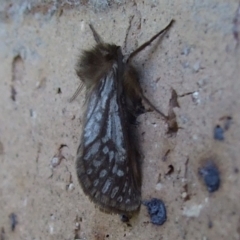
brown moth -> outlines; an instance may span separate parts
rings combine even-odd
[[[153,106],[144,95],[140,86],[136,70],[131,64],[131,59],[159,36],[171,27],[174,21],[173,19],[167,26],[148,41],[139,47],[128,56],[124,58],[121,47],[113,44],[104,43],[91,24],[90,26],[95,40],[97,44],[90,50],[84,51],[77,62],[76,69],[76,73],[86,87],[86,111],[84,116],[83,129],[81,139],[81,143],[77,151],[76,168],[78,178],[84,192],[99,208],[105,212],[127,214],[135,212],[139,209],[141,202],[141,169],[140,156],[134,136],[132,125],[136,120],[139,115],[145,112],[142,103],[142,99],[159,113],[166,119],[168,118]],[[79,87],[73,98],[79,93]]]

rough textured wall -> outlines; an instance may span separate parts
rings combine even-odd
[[[240,7],[239,1],[207,0],[199,1],[195,0],[183,1],[176,0],[122,1],[109,2],[105,1],[8,1],[0,0],[0,107],[1,111],[0,124],[0,240],[21,239],[126,239],[150,240],[169,239],[199,239],[203,240],[224,239],[240,239],[240,184],[239,180],[240,154]],[[161,29],[173,18],[177,21],[169,32],[136,57],[135,64],[140,70],[141,84],[145,94],[153,103],[167,113],[172,88],[177,92],[180,108],[174,108],[177,118],[179,129],[175,136],[166,135],[167,126],[154,111],[140,116],[138,128],[141,151],[144,155],[142,197],[148,199],[155,197],[162,199],[166,204],[168,218],[164,225],[159,227],[151,224],[146,208],[142,206],[139,214],[130,221],[130,225],[120,222],[119,216],[102,213],[93,205],[83,193],[77,181],[75,170],[75,155],[80,140],[83,112],[84,90],[72,104],[68,102],[80,82],[75,74],[74,67],[81,49],[89,48],[95,43],[88,26],[90,21],[106,41],[123,45],[131,16],[134,16],[127,40],[127,50],[131,51]],[[199,169],[210,159],[220,171],[221,183],[219,190],[210,194],[199,174]]]

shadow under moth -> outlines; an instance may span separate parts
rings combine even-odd
[[[138,210],[141,203],[141,166],[140,155],[134,135],[133,125],[136,124],[136,118],[146,111],[142,104],[142,100],[159,113],[166,121],[168,117],[155,108],[143,94],[138,77],[137,72],[131,63],[132,58],[158,37],[169,29],[172,25],[174,21],[173,19],[166,27],[127,56],[123,56],[121,47],[113,44],[104,43],[100,36],[95,30],[92,25],[90,25],[96,44],[91,50],[84,50],[76,65],[76,73],[86,88],[86,111],[84,116],[82,137],[80,145],[77,150],[76,167],[78,178],[84,192],[101,210],[111,213],[130,214]],[[73,97],[74,99],[79,92],[79,87]]]

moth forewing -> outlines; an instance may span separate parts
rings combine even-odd
[[[154,39],[171,26],[172,20],[167,27],[133,52],[125,62],[120,46],[118,46],[104,43],[91,24],[90,26],[97,44],[90,50],[84,51],[80,57],[76,67],[77,74],[85,85],[87,90],[86,99],[86,111],[84,117],[83,130],[81,138],[81,143],[78,149],[76,164],[78,178],[84,192],[101,209],[107,212],[122,213],[130,213],[138,210],[141,203],[141,171],[140,156],[137,147],[132,126],[138,115],[144,112],[143,106],[141,101],[144,97],[139,83],[136,71],[130,62],[131,58],[151,43]]]
[[[88,104],[85,116],[84,127],[82,137],[82,144],[78,152],[77,159],[77,171],[79,179],[85,193],[96,203],[103,209],[107,211],[118,212],[123,212],[134,211],[139,207],[140,201],[140,191],[135,182],[133,170],[130,161],[136,161],[134,152],[134,148],[130,148],[130,137],[127,131],[128,126],[127,116],[125,112],[123,94],[119,94],[117,81],[118,70],[116,65],[97,84],[88,97]]]

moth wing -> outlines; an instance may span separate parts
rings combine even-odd
[[[88,103],[85,117],[85,121],[82,136],[82,141],[77,153],[77,173],[79,180],[84,192],[102,209],[106,211],[119,212],[130,212],[135,211],[139,208],[141,200],[141,176],[137,150],[131,140],[131,134],[129,130],[124,104],[118,91],[117,84],[117,67],[113,66],[111,70],[104,76],[88,94]]]

